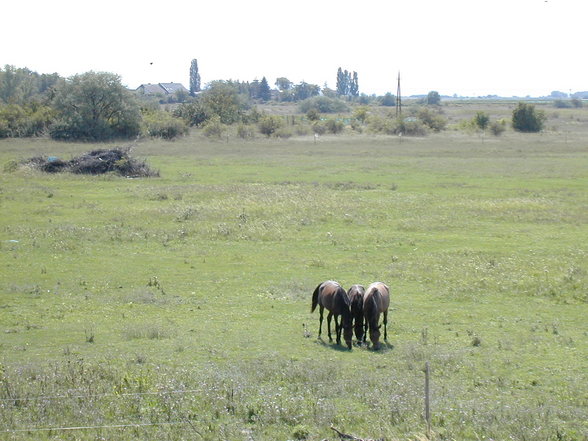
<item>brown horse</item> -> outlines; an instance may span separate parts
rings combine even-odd
[[[365,339],[364,317],[363,310],[363,300],[365,292],[365,288],[361,285],[355,285],[351,286],[347,293],[351,304],[351,313],[354,324],[353,325],[356,337],[360,345]]]
[[[374,349],[379,349],[380,345],[379,339],[380,335],[380,329],[379,320],[380,314],[383,314],[384,334],[384,340],[387,341],[387,318],[390,301],[390,294],[388,286],[381,282],[375,282],[370,284],[365,293],[363,307],[364,316],[369,330],[370,339],[374,346]]]
[[[332,281],[326,281],[317,286],[313,293],[312,300],[311,313],[315,310],[318,304],[320,313],[319,324],[319,331],[318,336],[320,337],[322,330],[323,312],[326,308],[329,312],[327,319],[329,340],[332,341],[331,332],[331,319],[334,315],[335,323],[336,340],[337,344],[341,344],[341,333],[343,330],[343,335],[348,348],[351,349],[353,330],[349,299],[346,292],[339,283]],[[337,319],[341,315],[341,324]]]

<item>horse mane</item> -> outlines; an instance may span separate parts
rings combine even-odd
[[[367,319],[371,321],[378,318],[379,313],[376,300],[376,296],[381,296],[380,291],[374,287],[366,293],[365,297],[364,306],[364,315]]]

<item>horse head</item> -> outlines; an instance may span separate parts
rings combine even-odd
[[[377,350],[380,348],[380,344],[379,339],[381,334],[380,330],[380,326],[372,326],[374,327],[370,327],[369,333],[370,335],[370,339],[372,343],[375,350]]]
[[[352,325],[352,317],[350,313],[343,313],[342,318],[343,336],[348,348],[352,349],[353,326]]]
[[[357,340],[361,343],[364,337],[363,303],[364,299],[365,289],[362,285],[353,285],[347,293],[351,304],[350,308],[351,308],[352,319],[354,322],[354,329]]]

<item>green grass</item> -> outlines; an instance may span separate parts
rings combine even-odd
[[[536,136],[508,132],[498,138],[449,132],[418,139],[357,135],[294,139],[212,142],[195,133],[175,142],[148,141],[137,144],[132,152],[160,171],[160,179],[127,179],[111,176],[44,175],[25,169],[0,173],[0,357],[0,429],[3,439],[326,439],[337,439],[330,426],[358,436],[391,439],[421,439],[427,428],[423,420],[424,363],[431,362],[433,428],[436,439],[587,440],[588,328],[586,319],[588,296],[588,150],[585,144],[587,110],[548,112],[550,131]],[[333,278],[345,285],[383,280],[392,290],[388,347],[379,352],[357,347],[350,352],[316,339],[319,314],[309,314],[311,292],[320,281]],[[41,154],[68,157],[91,149],[88,144],[64,144],[43,140],[0,140],[0,165]],[[465,103],[444,108],[452,124],[473,114]],[[508,114],[507,104],[488,109],[493,117]],[[92,429],[40,431],[32,429],[87,426]],[[312,336],[305,339],[303,323]]]

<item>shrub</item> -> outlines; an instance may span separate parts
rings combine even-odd
[[[293,134],[291,129],[287,127],[280,127],[274,132],[274,136],[284,139],[290,138]]]
[[[337,134],[342,132],[344,128],[344,124],[342,121],[335,119],[328,119],[325,123],[326,128],[328,132],[333,134]]]
[[[385,106],[391,107],[396,106],[396,104],[397,100],[395,96],[389,92],[383,96],[379,98],[380,104],[380,105]]]
[[[310,108],[306,113],[306,117],[307,117],[309,121],[316,121],[320,120],[320,114],[317,109],[313,108]]]
[[[279,129],[283,126],[283,121],[281,117],[274,115],[265,115],[260,118],[258,125],[259,131],[263,134],[269,137],[273,134]]]
[[[198,101],[194,101],[192,102],[184,103],[176,108],[173,113],[174,116],[182,118],[189,126],[194,126],[198,127],[205,123],[209,117],[203,105]]]
[[[513,111],[512,118],[512,125],[514,130],[529,133],[542,131],[546,118],[544,112],[536,110],[534,105],[526,103],[519,102],[517,106]]]
[[[348,111],[348,106],[344,102],[340,100],[335,98],[331,98],[324,96],[317,96],[306,99],[299,104],[300,111],[303,113],[308,113],[311,109],[315,109],[317,112],[324,113],[342,113]]]
[[[320,121],[315,121],[312,125],[312,127],[314,134],[320,135],[324,135],[327,131],[327,129],[325,125]]]
[[[163,138],[168,140],[188,134],[188,127],[185,121],[179,118],[174,117],[170,113],[163,111],[157,111],[144,114],[143,119],[143,132],[146,136]]]
[[[0,138],[17,137],[24,137],[39,136],[43,134],[51,123],[53,118],[53,112],[51,108],[33,103],[32,105],[24,106],[16,105],[0,106]]]
[[[447,119],[440,114],[440,112],[432,110],[429,108],[421,108],[417,115],[419,120],[428,127],[434,131],[437,132],[444,130],[447,124]]]
[[[221,123],[221,118],[217,115],[212,116],[203,126],[203,132],[205,136],[210,137],[215,137],[220,138],[224,134],[226,130],[226,126]]]
[[[506,122],[503,118],[490,124],[490,129],[491,133],[495,136],[500,136],[506,129]]]
[[[237,128],[237,136],[242,139],[247,139],[256,137],[255,136],[255,131],[254,126],[241,123],[240,123]]]
[[[406,118],[399,122],[396,133],[398,134],[402,133],[403,135],[412,136],[424,136],[428,133],[426,127],[419,119]]]

